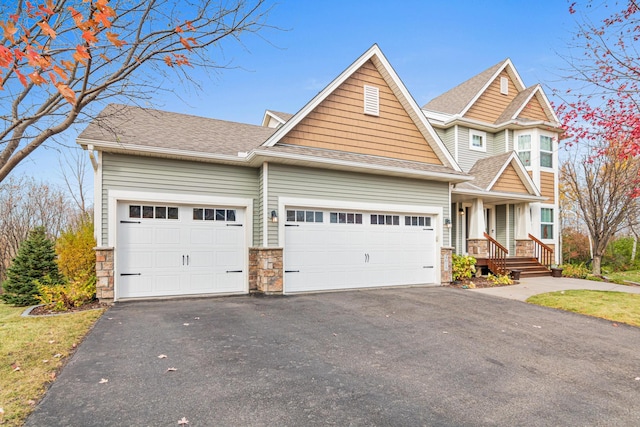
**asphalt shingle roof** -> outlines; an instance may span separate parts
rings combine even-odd
[[[276,129],[253,125],[219,120],[118,104],[109,104],[89,125],[77,138],[144,146],[208,153],[235,155],[239,152],[250,151],[259,146],[274,133]]]
[[[423,109],[450,114],[460,114],[471,101],[505,62],[505,60],[478,74],[466,81],[433,99],[422,107]]]
[[[518,93],[511,103],[507,107],[496,121],[495,124],[500,124],[508,121],[512,119],[515,113],[523,106],[527,99],[530,95],[537,87],[537,85],[534,85]]]
[[[512,152],[507,152],[502,154],[482,159],[479,159],[469,171],[468,173],[476,178],[472,182],[462,183],[458,185],[458,188],[464,187],[470,189],[488,191],[489,184],[492,182],[501,170],[508,158],[511,156]]]
[[[262,147],[258,150],[267,152],[280,153],[285,153],[327,159],[364,164],[375,166],[392,167],[412,170],[417,171],[443,173],[464,177],[468,175],[463,172],[459,172],[447,166],[408,161],[370,155],[331,150],[299,146],[280,144],[270,147]]]

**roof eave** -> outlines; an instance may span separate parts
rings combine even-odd
[[[451,191],[453,195],[459,195],[484,198],[489,198],[505,200],[517,200],[525,202],[542,202],[548,199],[547,197],[521,194],[515,193],[511,193],[487,191],[466,189],[458,189],[454,187]]]
[[[246,165],[248,154],[239,151],[237,156],[212,153],[207,153],[196,151],[183,150],[155,147],[143,146],[125,143],[120,143],[84,138],[78,138],[76,142],[86,150],[90,145],[94,150],[111,153],[135,155],[152,156],[184,160],[203,162]]]
[[[351,161],[339,160],[298,154],[288,153],[274,152],[266,150],[256,149],[251,152],[247,159],[251,165],[257,166],[265,161],[276,162],[305,166],[312,166],[333,169],[376,174],[398,176],[453,183],[466,182],[474,179],[467,174],[462,175],[457,171],[453,173],[430,171],[420,171],[414,169],[380,165],[375,165]]]

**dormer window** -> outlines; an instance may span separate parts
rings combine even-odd
[[[377,87],[366,85],[364,85],[364,114],[376,116],[379,116],[379,90]]]
[[[481,151],[486,152],[486,132],[483,132],[470,129],[469,132],[469,149],[477,151]]]

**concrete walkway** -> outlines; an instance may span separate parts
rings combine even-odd
[[[473,289],[470,291],[511,299],[523,301],[534,295],[551,292],[566,290],[593,290],[621,292],[640,294],[640,286],[629,286],[588,280],[567,278],[539,277],[521,279],[519,284],[511,286],[489,288]]]

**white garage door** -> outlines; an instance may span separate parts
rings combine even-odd
[[[120,202],[118,206],[116,284],[116,298],[222,293],[238,293],[246,291],[246,278],[245,255],[247,248],[245,242],[244,210],[225,207],[186,206]]]
[[[284,254],[285,270],[285,293],[295,292],[436,283],[436,248],[434,218],[424,215],[390,213],[299,209],[288,208],[286,213]]]

